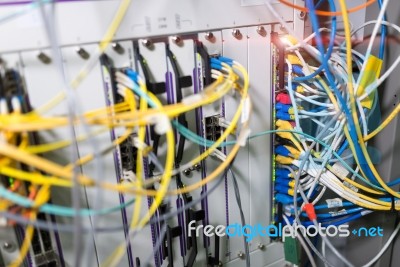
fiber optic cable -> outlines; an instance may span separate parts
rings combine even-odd
[[[9,266],[10,267],[16,267],[20,266],[28,253],[32,240],[33,236],[34,228],[33,226],[27,226],[25,232],[25,236],[19,251],[19,253],[17,257]],[[50,196],[49,190],[49,186],[43,186],[39,191],[37,197],[34,202],[34,206],[40,206],[40,202],[41,203],[47,202]],[[36,221],[37,214],[36,210],[32,209],[30,212],[29,219],[34,221],[35,219]]]
[[[235,63],[234,67],[244,74],[244,84],[243,89],[242,98],[237,111],[232,119],[231,124],[221,136],[208,150],[204,152],[198,157],[190,162],[190,166],[192,166],[203,159],[211,153],[208,151],[213,151],[217,147],[218,147],[233,129],[241,114],[245,101],[247,101],[248,79],[247,73],[243,67]],[[192,191],[202,186],[215,178],[226,166],[238,151],[240,147],[240,142],[234,144],[231,151],[227,157],[225,162],[217,167],[212,173],[202,180],[197,183],[187,186],[184,188],[178,189],[167,193],[170,194],[180,194]],[[245,129],[247,128],[248,120],[242,128],[241,132],[238,139],[242,142],[246,140],[248,133]],[[137,194],[143,193],[144,192],[149,195],[153,195],[155,192],[151,190],[143,190],[143,192],[136,190],[129,190],[127,187],[127,191],[131,191]],[[115,187],[111,185],[107,185],[110,187]],[[245,138],[245,140],[242,139]]]
[[[87,64],[82,68],[76,77],[72,80],[70,84],[71,88],[76,89],[79,85],[86,77],[89,73],[95,66],[98,60],[100,55],[104,52],[112,40],[122,21],[127,11],[130,4],[131,0],[121,0],[120,5],[112,21],[102,39],[98,48]],[[46,112],[51,109],[58,104],[64,99],[65,95],[64,92],[57,95],[47,103],[41,107],[36,109],[35,112],[41,114]]]
[[[400,197],[400,194],[394,191],[389,187],[385,183],[379,175],[376,170],[372,164],[365,146],[364,147],[363,142],[361,142],[361,147],[365,156],[366,156],[366,160],[371,169],[380,185],[391,194],[396,197]],[[352,68],[348,65],[349,80],[350,82],[348,83],[349,89],[350,100],[352,104],[353,116],[354,119],[357,123],[357,117],[355,113],[354,96],[354,91],[351,79]],[[350,32],[348,25],[348,18],[347,14],[344,14],[343,17],[345,24],[346,41],[347,47],[351,47]],[[383,20],[384,13],[386,8],[389,2],[388,0],[384,0],[380,13],[378,17],[378,22]],[[363,140],[360,129],[357,124],[356,126],[357,135],[360,140]],[[341,5],[343,10],[346,8],[346,4],[344,0],[340,0]],[[351,61],[351,54],[347,51],[347,59],[349,65]],[[379,27],[380,23],[377,23],[374,29],[373,36],[376,35],[377,28]]]
[[[330,38],[326,55],[324,61],[328,61],[330,59],[333,49],[336,34],[337,28],[337,21],[336,16],[332,16],[332,26]],[[322,72],[324,68],[322,63],[313,73],[302,77],[295,77],[293,80],[297,82],[302,81],[307,81],[315,77]],[[329,1],[329,4],[332,5],[331,10],[335,10],[333,1]]]
[[[342,15],[346,13],[346,14],[355,12],[363,9],[373,4],[377,0],[368,0],[367,2],[358,6],[345,10],[348,12],[336,11],[327,11],[317,10],[313,11],[316,15],[323,16],[330,16],[328,17],[335,16],[344,16]],[[310,13],[312,11],[304,7],[295,5],[285,0],[278,0],[282,3],[288,6],[304,12]]]
[[[163,126],[166,130],[165,135],[166,133],[167,144],[168,148],[167,153],[163,176],[160,186],[156,193],[154,200],[145,216],[138,222],[135,222],[135,217],[132,218],[130,229],[133,229],[133,227],[139,227],[139,229],[143,228],[148,221],[150,220],[151,216],[155,213],[161,202],[168,190],[168,188],[172,175],[173,164],[174,158],[174,136],[171,125],[169,120],[165,120]],[[106,260],[104,264],[106,266],[116,266],[121,259],[125,246],[125,242],[118,246],[110,256]],[[163,110],[162,104],[155,98],[152,100],[159,110],[162,112]],[[145,92],[147,91],[146,86],[141,80],[138,80],[141,91]],[[142,104],[147,102],[141,102]]]

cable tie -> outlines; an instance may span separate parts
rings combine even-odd
[[[237,140],[237,142],[240,146],[245,147],[247,142],[247,140],[251,133],[251,129],[247,128],[248,129],[244,129],[242,133]]]

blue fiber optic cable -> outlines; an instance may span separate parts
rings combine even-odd
[[[212,146],[215,142],[202,138],[204,137],[199,136],[188,129],[182,125],[175,121],[172,121],[173,126],[177,128],[179,132],[189,140],[197,144],[208,147]],[[289,132],[299,134],[304,136],[315,141],[325,147],[329,149],[329,145],[320,140],[319,140],[314,137],[302,132],[291,130],[271,130],[255,134],[248,138],[251,139],[266,135],[267,134],[271,134],[279,132]],[[374,188],[383,191],[381,187],[370,182],[363,177],[352,169],[334,150],[333,155],[342,163],[345,168],[358,177],[358,178]],[[138,85],[134,82],[134,88],[132,90],[141,97],[143,97],[148,101],[149,105],[154,106],[154,104],[150,98],[148,97],[146,93],[142,92]],[[222,143],[221,143],[220,147],[234,145],[237,141],[227,141]]]
[[[320,33],[318,30],[319,28],[318,21],[317,17],[315,13],[315,8],[312,0],[306,0],[307,6],[310,11],[311,24],[316,33],[316,40],[318,49],[321,54],[322,66],[326,71],[326,76],[329,84],[331,88],[334,92],[339,101],[344,112],[346,116],[349,127],[350,138],[353,140],[354,145],[361,169],[363,170],[365,174],[374,184],[378,184],[378,183],[366,161],[365,157],[361,150],[355,129],[355,124],[349,109],[343,97],[335,85],[333,75],[329,68],[328,62],[323,55],[324,50]],[[329,0],[331,11],[336,11],[334,5],[333,0]]]
[[[351,214],[353,214],[361,211],[365,209],[363,208],[357,207],[352,209],[344,210],[343,214],[339,213],[341,212],[335,213],[317,213],[317,217],[322,219],[327,218],[336,218],[344,216]],[[301,212],[301,216],[306,217],[307,217],[307,214],[303,212],[302,214]]]
[[[324,1],[325,3],[325,0],[320,0],[315,6],[315,7],[317,10]]]
[[[387,26],[382,24],[381,29],[381,35],[380,44],[379,55],[378,57],[383,60],[384,55],[385,47],[387,32]],[[382,7],[382,0],[378,0],[379,9],[380,8]],[[386,11],[385,14],[383,18],[383,21],[387,21]]]
[[[330,40],[328,46],[327,52],[325,56],[323,56],[323,51],[320,51],[324,61],[328,62],[331,56],[333,50],[335,37],[336,37],[337,27],[337,21],[336,16],[332,16],[332,27],[331,31]],[[307,81],[315,77],[322,72],[324,68],[323,64],[322,64],[318,67],[319,68],[309,75],[301,77],[296,77],[292,80],[297,81]],[[331,10],[335,10],[334,3],[330,0]],[[319,33],[318,28],[313,29],[316,31],[316,36],[320,36]],[[325,0],[321,0],[320,2],[324,1]],[[310,12],[311,14],[311,9]]]

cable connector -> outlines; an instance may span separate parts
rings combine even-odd
[[[293,195],[288,193],[290,192],[288,191],[292,190],[286,185],[280,184],[276,184],[274,188],[276,192],[283,194],[284,194]]]
[[[122,172],[121,183],[126,182],[132,183],[132,182],[136,180],[136,176],[134,172],[133,174],[133,171],[127,170],[123,170]]]
[[[300,65],[302,64],[300,60],[297,56],[292,54],[288,54],[287,57],[288,61],[293,65]]]
[[[303,210],[306,212],[308,217],[310,221],[313,221],[317,219],[317,216],[315,212],[314,205],[311,203],[306,203],[305,205],[304,203]]]
[[[296,90],[295,88],[296,92],[300,93],[304,93],[305,91],[303,86],[298,85],[296,88],[295,86]]]
[[[293,130],[293,127],[291,123],[287,121],[283,120],[277,120],[275,124],[282,130]]]
[[[230,126],[231,122],[227,120],[223,117],[219,117],[218,120],[219,127],[220,126],[224,128],[228,128]],[[236,130],[236,127],[235,128]]]
[[[276,147],[275,148],[275,153],[282,156],[289,157],[290,155],[290,151],[285,147],[281,145]]]
[[[219,150],[218,149],[214,150],[211,154],[213,156],[214,156],[222,161],[225,161],[226,159],[226,155],[222,152]]]
[[[275,199],[276,201],[281,203],[284,204],[289,204],[293,203],[293,197],[290,196],[286,194],[281,193],[277,193],[275,197]]]
[[[292,137],[291,133],[287,132],[277,132],[276,134],[280,137],[284,139],[291,140],[292,140],[293,136]],[[284,130],[286,129],[282,129],[278,128],[278,130]]]
[[[237,142],[240,146],[245,147],[247,143],[247,141],[251,133],[251,129],[247,129],[249,128],[242,130],[240,135],[238,136],[237,141]]]
[[[279,168],[275,170],[275,176],[285,178],[289,178],[290,172],[288,169],[280,168]]]
[[[167,115],[161,114],[155,114],[148,116],[148,121],[152,124],[154,124],[154,130],[158,135],[162,135],[164,134],[171,129],[171,124],[169,119]]]
[[[275,107],[277,111],[278,110],[284,112],[288,112],[291,107],[292,109],[292,105],[286,105],[281,103],[277,103]]]
[[[289,114],[292,115],[294,114],[294,109],[292,105],[286,105],[281,103],[277,103],[275,107],[278,112],[284,112]],[[303,107],[299,106],[297,106],[298,110],[303,110]]]
[[[283,104],[288,104],[286,105],[292,104],[291,100],[289,95],[285,93],[278,93],[276,97],[276,101]]]
[[[21,104],[19,99],[17,98],[19,97],[14,96],[13,98],[12,96],[11,103],[12,107],[14,112],[20,113],[21,111]]]
[[[138,81],[139,76],[138,73],[130,69],[126,69],[125,72],[128,77],[133,81],[138,84],[139,80]]]
[[[9,112],[9,111],[6,99],[2,98],[0,101],[0,114],[3,115],[8,114]]]
[[[292,124],[288,121],[281,120],[277,120],[275,124],[276,124],[277,128],[277,130],[292,131],[293,129],[293,128]],[[293,137],[291,133],[289,132],[277,132],[276,134],[282,138],[290,140],[293,140]]]
[[[222,70],[222,65],[214,64],[216,63],[211,63],[211,65],[210,65],[212,69],[221,70]]]
[[[232,59],[225,57],[222,56],[218,57],[218,61],[219,59],[220,61],[225,63],[231,66],[232,66],[234,62],[233,59]]]
[[[300,76],[304,76],[303,67],[300,65],[292,65],[293,71],[294,73]]]
[[[296,159],[300,158],[301,153],[295,148],[291,146],[286,145],[284,146],[290,153],[290,155]]]
[[[287,189],[293,189],[295,184],[295,180],[291,179],[293,180],[283,179],[277,179],[275,184],[277,185],[281,185],[287,187],[289,188]]]
[[[278,155],[275,157],[275,161],[281,164],[286,165],[291,165],[293,163],[293,159],[289,157],[285,157],[280,155]]]
[[[290,120],[294,120],[294,115],[292,115],[288,113],[280,111],[279,111],[276,113],[276,117],[281,120],[289,121]]]

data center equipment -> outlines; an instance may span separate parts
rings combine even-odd
[[[400,4],[393,0],[98,0],[8,0],[0,1],[0,255],[0,266],[83,266],[176,267],[229,266],[233,267],[330,266],[398,266],[400,194],[397,187],[400,182],[398,121],[399,105],[397,40],[400,29],[395,23],[400,10]]]

